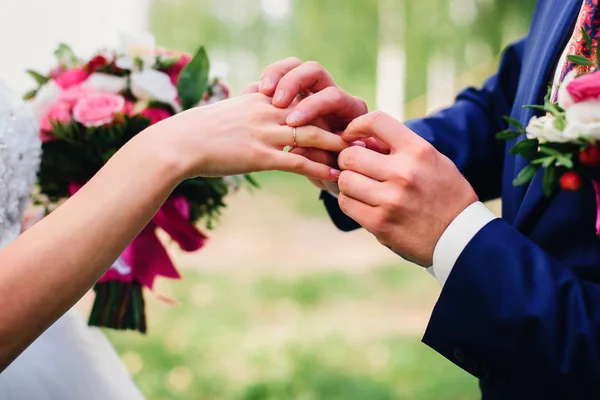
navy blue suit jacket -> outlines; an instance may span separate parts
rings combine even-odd
[[[427,118],[411,121],[406,124],[456,163],[483,201],[501,197],[503,201],[503,218],[491,222],[478,233],[463,251],[444,286],[423,339],[425,343],[467,371],[480,379],[484,399],[575,399],[600,398],[600,240],[595,233],[596,207],[594,193],[590,183],[580,192],[559,192],[548,199],[542,194],[541,173],[526,187],[513,187],[512,181],[525,164],[525,160],[509,155],[508,150],[517,140],[507,143],[495,139],[495,134],[507,127],[501,117],[508,114],[526,124],[535,112],[521,107],[526,104],[541,104],[561,53],[573,30],[582,0],[539,0],[528,36],[505,51],[497,74],[489,79],[481,89],[467,89],[460,94],[452,107]],[[335,224],[342,230],[353,230],[358,225],[341,213],[334,197],[322,195]]]

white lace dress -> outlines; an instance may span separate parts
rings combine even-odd
[[[11,364],[0,376],[0,399],[5,400],[140,400],[144,398],[132,381],[126,369],[113,348],[99,329],[88,327],[82,315],[72,310],[60,319],[42,335]],[[40,154],[40,145],[37,126],[27,107],[0,80],[0,248],[6,245],[20,233],[22,216],[34,181]],[[56,269],[61,266],[48,266]]]

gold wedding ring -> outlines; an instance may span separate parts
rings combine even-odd
[[[294,147],[298,147],[298,145],[296,141],[297,133],[297,129],[298,128],[294,127],[292,129],[292,146]]]

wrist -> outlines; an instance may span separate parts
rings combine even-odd
[[[147,155],[146,160],[148,164],[149,168],[157,170],[161,177],[167,183],[175,187],[184,180],[188,178],[192,175],[193,165],[188,154],[190,149],[185,149],[185,141],[177,139],[177,135],[169,135],[169,130],[165,129],[159,123],[150,127],[145,131],[133,139],[131,144],[137,148],[136,151],[141,152]],[[198,161],[199,156],[194,160]]]

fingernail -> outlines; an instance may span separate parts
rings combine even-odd
[[[330,171],[331,176],[335,178],[339,178],[341,171],[333,168],[331,168]]]
[[[267,78],[263,80],[262,80],[259,85],[259,90],[269,90],[273,89],[273,83],[272,79],[268,78]]]
[[[351,145],[366,148],[366,143],[362,141],[358,140],[359,141],[355,141],[351,143]]]
[[[275,95],[274,100],[275,102],[279,102],[283,100],[285,96],[285,92],[282,90],[278,90]]]
[[[288,116],[287,121],[290,124],[294,124],[302,120],[302,114],[298,111],[294,111]]]

